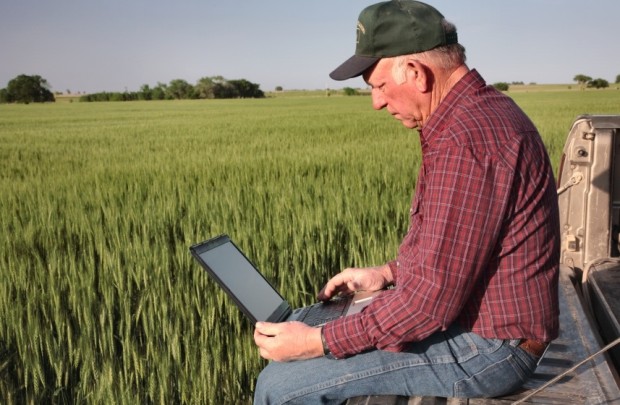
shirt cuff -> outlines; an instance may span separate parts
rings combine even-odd
[[[397,272],[398,264],[397,260],[393,260],[387,263],[391,271],[393,280],[393,284],[396,285],[397,283],[397,278],[398,270]]]
[[[325,342],[329,348],[332,356],[337,359],[342,359],[374,347],[363,327],[360,314],[356,314],[337,319],[324,325],[322,330]]]

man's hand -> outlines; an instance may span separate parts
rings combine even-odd
[[[348,268],[330,279],[318,295],[318,299],[322,301],[328,300],[338,294],[346,294],[358,291],[378,291],[394,283],[391,271],[387,264],[382,266],[366,268]]]
[[[321,328],[311,327],[303,323],[294,321],[294,322],[273,323],[265,322],[259,322],[255,325],[254,338],[256,344],[259,348],[260,354],[264,359],[283,362],[288,361],[306,359],[323,356],[323,348],[321,338]]]

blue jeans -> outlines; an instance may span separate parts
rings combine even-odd
[[[407,351],[396,353],[374,350],[345,359],[338,360],[325,357],[293,362],[270,362],[258,377],[254,400],[254,404],[339,404],[352,397],[370,395],[433,396],[446,397],[494,397],[509,393],[519,388],[534,373],[538,358],[517,347],[519,340],[485,339],[473,333],[464,331],[456,325],[443,332],[438,332],[421,342],[412,343]]]

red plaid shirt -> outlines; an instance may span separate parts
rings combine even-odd
[[[487,85],[474,69],[453,88],[420,132],[423,157],[411,209],[410,228],[399,248],[397,260],[390,263],[395,282],[394,288],[386,291],[361,313],[334,321],[324,326],[324,336],[334,356],[345,357],[372,348],[394,351],[404,350],[408,343],[418,341],[457,322],[463,327],[486,338],[514,339],[527,338],[549,341],[557,337],[559,324],[558,285],[560,234],[556,187],[549,159],[541,139],[534,125],[511,99]]]

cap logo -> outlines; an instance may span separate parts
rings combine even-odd
[[[357,31],[356,44],[359,44],[361,35],[365,34],[365,28],[361,22],[359,20],[357,23]]]

